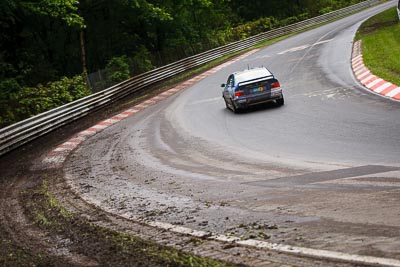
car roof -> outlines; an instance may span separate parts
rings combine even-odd
[[[258,79],[267,78],[273,77],[273,75],[269,70],[264,67],[259,67],[261,68],[254,68],[246,70],[233,73],[235,77],[235,83],[237,84]]]

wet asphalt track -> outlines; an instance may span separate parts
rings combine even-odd
[[[192,228],[230,235],[265,239],[271,242],[360,254],[400,259],[400,142],[400,103],[384,99],[365,90],[354,80],[350,65],[352,39],[362,20],[394,4],[391,2],[361,13],[287,39],[263,49],[201,81],[192,87],[136,114],[92,137],[73,153],[65,167],[67,181],[87,200],[107,210],[127,217],[167,222]],[[283,85],[286,103],[283,107],[268,105],[237,114],[225,109],[219,85],[225,82],[229,73],[249,67],[267,66]]]
[[[350,66],[351,49],[353,36],[359,25],[354,16],[318,29],[294,37],[269,47],[236,64],[230,66],[213,76],[201,82],[183,94],[177,102],[173,116],[188,132],[199,137],[216,142],[221,145],[236,150],[255,152],[277,159],[281,162],[290,159],[301,162],[308,161],[326,163],[355,164],[384,164],[400,166],[400,141],[399,104],[384,100],[364,91],[354,80]],[[283,108],[267,108],[236,115],[224,109],[224,104],[220,96],[219,84],[223,83],[230,72],[247,68],[247,66],[266,66],[278,77],[284,89],[286,104]]]

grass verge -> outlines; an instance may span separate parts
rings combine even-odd
[[[400,23],[395,6],[369,19],[362,24],[357,33],[356,40],[362,40],[362,50],[364,63],[371,71],[375,75],[395,84],[400,85]]]
[[[68,240],[70,251],[77,251],[93,260],[101,266],[211,266],[213,267],[238,266],[206,258],[183,252],[176,249],[161,245],[157,243],[141,239],[132,235],[119,232],[98,226],[81,217],[76,216],[63,208],[52,194],[48,190],[47,180],[43,180],[41,184],[35,188],[26,191],[23,195],[26,204],[26,212],[29,218],[39,227],[43,230],[64,240]],[[57,265],[56,261],[53,265]]]

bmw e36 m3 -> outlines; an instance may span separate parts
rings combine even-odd
[[[222,94],[227,108],[231,109],[235,113],[241,109],[245,109],[251,106],[273,101],[280,106],[284,105],[284,99],[282,90],[279,82],[267,68],[263,67],[258,67],[233,73],[229,76],[226,84],[222,84],[221,87],[224,87]]]

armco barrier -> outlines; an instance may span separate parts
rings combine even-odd
[[[240,51],[251,47],[263,41],[271,39],[300,31],[316,25],[338,19],[349,15],[379,3],[381,0],[368,0],[355,5],[351,6],[316,17],[283,27],[269,31],[198,54],[141,74],[121,83],[86,97],[14,124],[0,130],[0,156],[15,148],[60,127],[84,116],[92,112],[135,92],[142,92],[150,89],[152,85],[194,68],[231,53]]]

